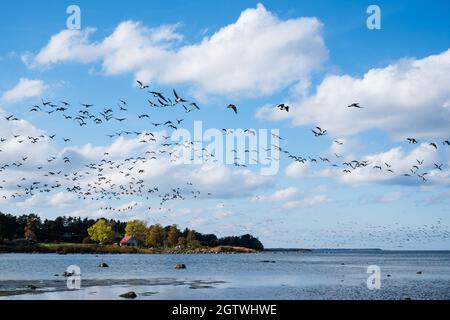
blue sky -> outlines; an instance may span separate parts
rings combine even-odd
[[[155,122],[184,117],[183,127],[192,131],[194,120],[202,120],[204,128],[255,128],[280,129],[282,147],[297,155],[329,158],[340,166],[337,170],[326,163],[302,165],[284,157],[276,176],[262,177],[257,166],[242,169],[229,165],[210,171],[199,168],[159,165],[153,169],[166,173],[148,177],[149,184],[169,187],[184,176],[197,181],[203,192],[211,192],[213,196],[170,203],[164,210],[147,212],[145,208],[157,201],[128,198],[109,204],[118,207],[138,200],[139,205],[128,212],[101,212],[98,203],[74,199],[63,190],[46,195],[0,200],[1,210],[18,214],[34,212],[47,217],[62,215],[105,216],[122,219],[140,218],[150,222],[173,223],[219,234],[250,233],[260,237],[266,247],[378,247],[394,249],[448,249],[450,242],[449,194],[449,149],[441,143],[450,137],[448,126],[450,107],[449,71],[450,25],[448,1],[379,1],[372,3],[361,1],[263,1],[230,1],[160,2],[66,1],[14,2],[3,3],[0,25],[0,111],[27,121],[20,125],[1,122],[0,136],[6,137],[39,129],[59,137],[36,149],[29,160],[37,163],[53,154],[70,155],[81,162],[95,159],[100,151],[116,152],[116,160],[134,150],[126,141],[110,139],[105,135],[123,129],[122,124],[116,123],[82,129],[77,124],[55,116],[29,112],[30,107],[42,100],[69,101],[74,105],[91,102],[98,108],[117,105],[119,99],[127,100],[133,116],[126,124],[127,129],[140,131],[151,130],[150,123],[137,119],[136,115],[147,111]],[[181,111],[150,110],[145,104],[147,96],[136,88],[135,79],[144,80],[153,89],[168,93],[174,88],[203,107],[200,112],[185,114]],[[81,31],[66,31],[66,7],[73,3],[81,8]],[[381,7],[382,30],[368,30],[366,9],[371,3]],[[0,145],[0,165],[12,162],[19,155],[26,156],[30,150]],[[13,181],[37,172],[19,172],[9,169],[0,173],[11,189]],[[342,163],[354,159],[370,161],[368,168],[359,168],[346,175]],[[425,162],[414,177],[403,177],[421,156]],[[317,125],[328,129],[328,135],[316,139],[310,130]],[[291,105],[291,112],[284,113],[274,107],[280,103]],[[346,105],[358,101],[366,108],[350,111]],[[238,116],[225,108],[230,102],[239,106]],[[395,175],[388,175],[385,161],[394,167]],[[406,138],[413,136],[419,140],[418,144],[408,144]],[[422,181],[416,175],[428,172],[428,181]],[[163,40],[148,40],[157,32]],[[429,146],[430,141],[438,144],[438,151]],[[376,165],[383,165],[383,173],[377,172]],[[64,143],[61,137],[71,137],[70,143]],[[433,167],[442,163],[442,171]],[[344,141],[339,147],[333,140]],[[195,175],[198,168],[203,176]],[[6,188],[1,192],[15,192]]]

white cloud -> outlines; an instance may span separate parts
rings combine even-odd
[[[313,195],[315,196],[305,197],[303,200],[303,204],[307,206],[316,206],[325,204],[329,202],[329,200],[327,196],[323,195]]]
[[[76,204],[76,196],[67,192],[58,192],[58,193],[47,195],[43,195],[42,193],[36,194],[26,199],[18,204],[21,207],[34,208],[38,207],[43,208],[41,207],[50,208],[50,207],[57,208],[64,208],[69,207]]]
[[[309,167],[309,163],[302,163],[295,161],[297,162],[293,162],[289,165],[288,166],[285,171],[285,175],[288,177],[295,178],[301,178],[306,176]]]
[[[40,97],[43,93],[48,87],[42,80],[35,80],[24,78],[20,78],[19,82],[15,86],[9,90],[3,93],[0,99],[1,102],[8,103],[15,103],[31,98]]]
[[[164,26],[152,29],[133,21],[127,21],[120,23],[111,35],[98,42],[93,42],[88,39],[95,30],[91,28],[80,31],[66,29],[51,37],[50,42],[35,55],[29,54],[24,55],[23,59],[30,67],[43,66],[66,62],[87,63],[101,62],[104,73],[111,74],[132,73],[141,80],[149,83],[158,82],[165,84],[186,83],[191,85],[193,91],[200,95],[205,94],[244,95],[270,94],[299,81],[308,79],[310,72],[320,67],[328,55],[321,33],[322,25],[316,18],[301,18],[281,20],[263,7],[261,3],[257,7],[243,11],[237,21],[222,28],[209,37],[205,37],[200,43],[180,45],[181,35],[175,31],[176,26]]]
[[[288,187],[288,188],[277,190],[272,194],[270,195],[265,195],[259,196],[253,200],[259,201],[276,202],[282,201],[286,201],[291,199],[297,197],[303,193],[295,187]]]
[[[424,143],[409,151],[401,147],[396,147],[384,152],[360,157],[360,161],[368,160],[368,165],[364,167],[359,167],[349,173],[344,173],[342,168],[330,169],[330,168],[318,170],[310,175],[321,178],[333,178],[341,182],[355,185],[367,183],[411,185],[423,184],[423,180],[419,179],[418,174],[428,173],[426,174],[427,183],[448,184],[448,177],[450,173],[445,169],[442,171],[433,169],[434,163],[438,163],[438,152],[430,145]],[[418,160],[423,161],[423,165],[418,164]],[[373,167],[376,166],[380,166],[382,170]],[[418,170],[412,166],[419,166]],[[415,174],[411,173],[412,168]],[[402,176],[408,174],[412,176]],[[389,168],[393,173],[388,171]]]
[[[316,195],[304,195],[304,192],[294,187],[289,187],[282,189],[277,190],[269,195],[261,195],[253,198],[251,202],[269,202],[282,203],[281,206],[282,209],[287,210],[294,209],[300,207],[310,207],[317,206],[325,204],[329,202],[328,196],[322,194]]]
[[[300,207],[311,207],[323,205],[329,202],[329,198],[325,195],[315,195],[311,196],[307,196],[302,199],[298,200],[294,200],[286,202],[282,207],[283,209],[287,210],[294,209]]]
[[[119,137],[106,146],[97,146],[89,144],[58,149],[47,136],[45,132],[37,129],[25,120],[7,121],[4,113],[0,108],[0,137],[8,138],[0,143],[1,160],[0,167],[7,164],[7,168],[0,170],[0,175],[5,182],[0,184],[4,187],[0,192],[1,196],[13,194],[18,191],[22,193],[23,189],[17,187],[17,181],[24,178],[23,186],[27,186],[34,181],[38,181],[52,185],[57,179],[62,184],[59,190],[71,187],[75,184],[83,188],[88,189],[97,182],[98,176],[91,174],[84,174],[78,177],[76,183],[61,176],[43,176],[50,171],[66,173],[85,171],[84,166],[90,163],[99,163],[107,152],[108,159],[117,163],[124,163],[124,159],[144,156],[147,151],[155,151],[159,149],[164,131],[153,133],[158,142],[147,144],[141,143],[142,135],[131,139],[126,139]],[[157,159],[148,159],[144,161],[134,161],[118,170],[116,167],[106,168],[102,171],[103,177],[117,186],[124,185],[134,182],[137,177],[145,181],[145,185],[151,188],[158,186],[163,193],[178,187],[188,199],[192,198],[191,191],[202,191],[197,197],[213,199],[251,196],[256,190],[271,189],[275,182],[274,177],[262,176],[250,170],[229,168],[220,164],[184,164],[180,162],[171,162],[169,157],[160,155]],[[66,199],[60,194],[46,198],[45,202],[59,208],[69,205],[71,199]],[[40,202],[39,198],[32,197],[22,205],[27,206]],[[39,141],[35,144],[31,144],[28,137],[38,137]],[[129,176],[124,174],[123,170],[128,171],[129,167],[134,167]],[[19,161],[24,164],[19,168],[11,164]],[[62,162],[64,157],[68,157],[71,162],[67,164]],[[55,160],[48,164],[47,159],[53,156]],[[37,170],[37,166],[42,166],[43,170]],[[24,195],[21,200],[27,200]],[[188,187],[187,182],[193,183]],[[15,139],[12,135],[19,135]],[[20,160],[27,157],[26,161]]]
[[[370,70],[361,78],[344,75],[340,76],[334,75],[327,76],[321,83],[313,94],[293,100],[290,115],[295,125],[318,125],[326,129],[334,137],[356,134],[371,129],[380,129],[387,132],[395,139],[403,140],[407,137],[429,138],[448,137],[448,125],[450,118],[450,86],[450,50],[420,59],[403,59],[384,68]],[[278,116],[274,113],[280,110],[263,108],[259,111],[258,116],[263,118],[276,120]],[[360,103],[365,109],[351,109],[346,106],[356,102]]]

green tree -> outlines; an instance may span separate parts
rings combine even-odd
[[[151,247],[161,247],[164,245],[165,239],[166,234],[164,229],[161,225],[157,224],[153,225],[148,229],[145,241],[146,244]]]
[[[125,228],[125,235],[130,236],[137,238],[140,242],[145,242],[147,230],[147,227],[144,222],[143,222],[139,220],[132,220],[127,223],[127,224]]]
[[[8,214],[4,214],[0,212],[0,239],[8,239],[10,240],[16,237],[16,230],[18,229],[18,225],[16,217],[12,215]]]
[[[169,247],[174,247],[178,245],[178,239],[180,238],[181,234],[179,229],[178,229],[176,225],[173,225],[169,227],[169,230],[167,234],[167,243]]]
[[[89,228],[88,229],[88,233],[92,240],[95,241],[102,243],[110,243],[114,241],[115,233],[112,226],[109,222],[104,219],[100,219],[93,225]]]

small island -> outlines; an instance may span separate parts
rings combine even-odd
[[[131,220],[127,222],[102,218],[96,220],[77,217],[58,217],[53,220],[46,219],[42,221],[36,214],[17,216],[0,212],[0,253],[47,253],[70,254],[75,253],[98,254],[118,254],[122,253],[145,254],[212,254],[255,253],[264,250],[263,244],[256,238],[248,234],[237,236],[230,236],[219,238],[213,234],[203,234],[187,228],[181,230],[175,225],[163,226],[159,224],[149,225],[140,220]]]

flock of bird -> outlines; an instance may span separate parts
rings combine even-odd
[[[148,210],[156,209],[161,210],[163,205],[169,201],[213,196],[212,192],[207,192],[197,189],[192,182],[186,180],[184,185],[164,188],[149,183],[145,177],[146,169],[151,170],[152,161],[163,159],[172,162],[177,162],[180,149],[198,151],[205,162],[210,161],[219,162],[214,153],[205,148],[196,149],[196,144],[192,141],[172,142],[169,135],[160,132],[177,131],[186,119],[177,117],[166,121],[154,122],[151,110],[179,110],[187,115],[202,110],[197,103],[184,98],[175,90],[168,94],[150,89],[149,85],[137,80],[139,90],[143,90],[146,95],[146,112],[138,112],[124,100],[119,100],[114,107],[99,107],[91,103],[83,103],[76,105],[66,101],[53,102],[43,100],[29,109],[29,113],[39,113],[50,116],[60,116],[63,120],[75,122],[80,127],[101,126],[111,122],[123,129],[106,135],[110,138],[133,136],[141,143],[149,146],[143,154],[123,159],[114,159],[106,151],[98,162],[86,163],[74,163],[69,154],[49,156],[33,168],[28,165],[29,156],[24,155],[9,163],[0,163],[0,199],[21,199],[31,197],[38,193],[51,193],[58,190],[73,193],[80,199],[93,201],[134,199],[138,198],[147,204],[156,196],[159,200],[157,207],[147,206]],[[256,150],[245,150],[245,154],[254,154],[253,163],[260,164],[259,159],[278,161],[269,151],[276,150],[288,160],[301,163],[321,164],[339,170],[344,174],[357,173],[359,169],[370,167],[374,170],[393,175],[397,174],[394,163],[378,163],[365,159],[355,159],[341,160],[345,157],[336,153],[331,157],[322,156],[300,155],[288,150],[277,143],[266,149]],[[6,147],[29,143],[29,151],[34,145],[59,139],[66,144],[70,142],[72,138],[55,134],[32,136],[18,133],[8,137],[0,137],[0,158]],[[411,166],[408,172],[398,172],[402,177],[416,177],[425,183],[430,169],[440,171],[444,170],[444,164],[438,163],[426,164],[423,159],[417,159]],[[101,205],[100,210],[122,212],[131,211],[141,204],[134,200],[128,204],[117,207],[110,205]],[[130,121],[143,121],[146,127],[152,126],[156,131],[126,129],[125,125]],[[319,138],[329,135],[328,130],[316,125],[312,130],[314,137]],[[426,142],[434,149],[450,147],[450,139],[439,142]],[[234,165],[238,167],[247,167],[245,160],[238,157],[237,150],[231,150],[234,154]],[[1,174],[13,170],[24,175],[8,181]],[[276,106],[281,112],[289,112],[291,107],[283,103]],[[239,110],[236,104],[229,104],[226,109],[237,115]],[[357,102],[347,106],[348,109],[360,109],[362,113],[364,108]],[[19,117],[8,115],[4,118],[9,122],[20,121]],[[409,137],[404,141],[410,144],[418,144],[419,140],[413,137]],[[248,135],[256,135],[256,130],[248,128],[243,131]],[[271,134],[279,142],[285,140],[282,136]],[[227,135],[233,133],[233,129],[221,129]],[[31,177],[25,175],[25,167],[32,172]],[[345,143],[336,139],[332,142],[340,146]],[[117,174],[120,178],[112,178]],[[261,150],[265,155],[260,155]]]
[[[334,248],[354,248],[355,246],[368,248],[381,247],[388,247],[400,250],[409,250],[412,245],[416,247],[418,243],[425,247],[431,244],[433,245],[445,239],[450,239],[450,229],[443,223],[442,218],[438,218],[433,222],[417,226],[410,226],[398,222],[394,222],[382,224],[368,223],[357,221],[343,221],[337,222],[334,229],[326,228],[308,229],[304,228],[299,230],[293,237],[293,242],[308,246],[327,248],[331,242]],[[272,229],[263,236],[275,245],[283,246],[283,239],[279,239],[279,234],[289,233],[291,229],[288,222],[271,220]],[[312,224],[318,223],[321,221],[313,220]]]

